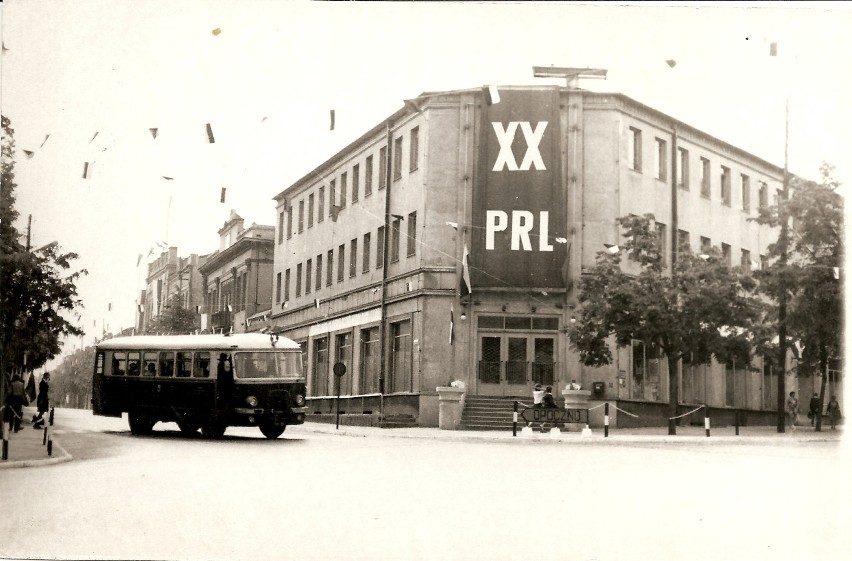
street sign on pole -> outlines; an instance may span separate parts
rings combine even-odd
[[[337,392],[335,401],[336,417],[336,429],[339,429],[339,422],[340,410],[339,405],[340,389],[340,385],[341,379],[346,373],[346,365],[341,362],[336,362],[333,367],[333,372],[336,378]]]

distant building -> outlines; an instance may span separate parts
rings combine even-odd
[[[271,325],[302,345],[312,412],[331,412],[338,386],[347,412],[377,411],[412,416],[419,425],[437,425],[437,387],[461,379],[470,395],[529,398],[535,382],[553,386],[555,395],[573,379],[595,392],[594,400],[609,400],[661,422],[667,406],[669,388],[666,362],[655,347],[640,340],[614,350],[614,364],[603,368],[584,367],[565,335],[574,313],[577,281],[605,244],[619,244],[621,234],[616,219],[627,214],[654,213],[669,268],[678,251],[718,246],[732,265],[759,268],[778,233],[752,221],[760,207],[769,205],[782,185],[782,168],[623,95],[549,86],[499,88],[499,103],[480,89],[423,93],[275,197],[276,211]],[[706,404],[728,416],[734,409],[747,410],[754,422],[775,422],[777,372],[757,358],[757,372],[739,364],[682,364],[679,401],[685,405]],[[208,297],[221,304],[218,285],[208,282]],[[338,379],[331,370],[340,361],[347,371]],[[786,388],[796,390],[797,378],[789,377]],[[634,422],[624,415],[617,420],[622,426]]]
[[[254,224],[244,229],[244,219],[232,210],[229,218],[218,232],[220,241],[218,250],[206,256],[205,262],[199,266],[203,293],[202,328],[212,331],[245,332],[250,326],[250,318],[269,312],[272,298],[272,271],[274,227]],[[261,323],[257,322],[254,327],[259,328]]]
[[[178,257],[178,248],[173,246],[164,251],[158,258],[149,264],[145,290],[141,291],[137,312],[137,327],[140,332],[147,332],[155,319],[177,298],[183,307],[199,314],[202,301],[202,281],[198,265],[203,264],[205,257],[193,254],[185,258]]]

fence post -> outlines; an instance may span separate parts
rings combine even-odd
[[[604,437],[608,437],[609,429],[609,408],[610,404],[607,402],[605,402],[604,407],[605,411],[604,412]]]
[[[0,418],[2,421],[2,460],[8,460],[8,443],[9,439],[8,430],[8,424],[5,417],[6,414],[5,407],[0,407],[0,412],[2,412],[2,418]]]
[[[52,456],[52,428],[54,421],[54,408],[51,408],[49,416],[49,421],[45,428],[47,437],[47,450],[48,456]]]
[[[735,420],[735,435],[739,436],[740,422],[740,412],[737,408],[734,413],[735,417],[734,422]]]
[[[706,436],[710,438],[710,426],[709,409],[705,404],[705,416],[704,420]]]
[[[518,410],[518,401],[514,401],[513,410],[513,426],[512,424],[513,437],[517,437],[517,432]]]

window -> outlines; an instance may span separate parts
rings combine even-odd
[[[703,197],[710,198],[711,193],[710,180],[710,162],[708,159],[701,157],[701,175],[700,179],[701,183],[701,194]]]
[[[293,225],[293,217],[292,206],[288,206],[287,211],[288,218],[287,223],[288,221],[287,234],[287,239],[291,239],[292,235]]]
[[[328,354],[328,338],[322,338],[314,339],[313,343],[314,349],[314,362],[312,392],[314,396],[322,396],[328,394],[328,363],[329,359]]]
[[[721,188],[720,192],[723,204],[731,207],[731,169],[725,166],[721,166],[721,173],[720,180]]]
[[[192,374],[193,377],[197,377],[208,378],[210,375],[210,353],[205,351],[206,352],[196,352],[193,358],[194,358]]]
[[[677,254],[686,253],[690,252],[689,232],[682,230],[678,230],[677,243]]]
[[[157,375],[157,360],[158,360],[156,352],[146,352],[143,354],[144,368],[142,372],[142,376],[148,376],[148,377]]]
[[[281,293],[282,275],[279,271],[276,276],[276,284],[275,301],[280,303],[281,299]]]
[[[305,283],[305,293],[306,295],[310,293],[312,288],[312,260],[309,258],[306,262],[305,272],[306,276]]]
[[[750,180],[749,175],[741,174],[741,183],[742,205],[742,210],[746,211],[750,210],[750,200],[751,196],[750,191]]]
[[[365,177],[364,196],[366,197],[372,194],[373,178],[373,156],[367,156],[365,164]]]
[[[127,376],[140,376],[140,352],[127,352]]]
[[[667,141],[656,137],[655,168],[656,178],[660,180],[666,180],[667,176]]]
[[[391,346],[389,359],[388,386],[391,393],[407,391],[412,391],[411,364],[412,349],[411,326],[410,319],[401,322],[391,323],[390,328]]]
[[[190,377],[192,374],[192,353],[179,351],[176,354],[176,366],[177,368],[176,377]]]
[[[677,180],[678,186],[686,190],[689,190],[689,154],[688,150],[682,148],[678,148],[678,154],[679,156],[677,164],[678,167],[677,172]]]
[[[709,254],[712,246],[710,238],[702,236],[700,238],[700,246],[702,254]]]
[[[279,213],[278,230],[278,242],[279,244],[283,243],[284,235],[284,225],[285,215],[283,211]]]
[[[392,223],[390,246],[390,253],[389,257],[391,262],[397,262],[399,259],[400,228],[401,219],[400,218],[395,218]]]
[[[385,230],[384,226],[380,226],[377,231],[377,240],[376,263],[376,268],[378,269],[383,267],[385,244],[384,234]]]
[[[365,273],[369,272],[370,265],[371,241],[371,233],[367,232],[363,237],[363,259],[362,272]]]
[[[320,186],[318,193],[318,201],[317,220],[316,218],[317,223],[323,222],[324,218],[325,194],[325,186]]]
[[[342,172],[340,180],[340,194],[338,207],[339,206],[342,208],[346,207],[347,201],[347,172]]]
[[[760,255],[760,268],[761,270],[765,270],[767,269],[769,264],[767,255]]]
[[[334,250],[332,249],[327,252],[326,286],[332,286],[333,273],[334,269],[333,265],[334,261]]]
[[[745,249],[741,249],[741,266],[747,270],[751,270],[751,256],[750,251]]]
[[[112,364],[112,374],[117,376],[124,375],[127,371],[127,357],[125,352],[119,352],[117,351],[113,353]]]
[[[344,280],[344,263],[345,255],[344,257],[345,248],[345,244],[341,244],[338,248],[338,267],[337,282],[339,283]]]
[[[329,183],[329,217],[334,216],[334,209],[336,197],[335,188],[336,183],[333,178]]]
[[[632,359],[631,363],[632,371],[632,398],[650,401],[658,401],[662,399],[660,382],[661,374],[661,352],[657,346],[634,340],[632,344]]]
[[[352,173],[352,203],[358,202],[359,198],[359,191],[360,169],[360,165],[356,164],[353,168]]]
[[[401,163],[402,145],[402,137],[394,139],[393,166],[393,179],[397,180],[401,178],[402,162]]]
[[[351,240],[350,245],[350,254],[349,273],[349,277],[352,278],[356,276],[357,270],[357,244],[358,240],[356,238]]]
[[[288,302],[290,298],[290,289],[291,271],[289,268],[285,270],[284,293],[284,302]]]
[[[419,150],[419,127],[414,127],[410,133],[409,160],[409,171],[412,172],[418,168]]]
[[[379,184],[378,189],[381,190],[386,187],[387,179],[387,146],[383,146],[385,147],[380,148],[379,157]]]
[[[768,205],[768,185],[764,182],[759,182],[759,194],[758,192],[759,200],[759,208],[762,209],[766,208]]]
[[[346,374],[341,377],[335,376],[337,385],[338,383],[341,395],[351,395],[352,391],[352,382],[353,378],[352,371],[352,333],[342,333],[335,336],[335,362],[343,363],[346,367]]]
[[[307,227],[309,228],[313,227],[314,213],[315,208],[314,203],[315,202],[313,193],[310,193],[308,200],[308,220]]]
[[[658,222],[656,222],[657,248],[660,254],[661,264],[665,265],[667,261],[667,230],[666,225]]]
[[[642,169],[642,134],[640,130],[633,127],[629,127],[628,142],[629,140],[628,155],[628,164],[630,168],[641,173]]]
[[[319,253],[316,257],[316,279],[315,290],[318,291],[322,288],[322,263],[323,255]]]
[[[725,243],[721,243],[721,247],[723,259],[724,264],[730,267],[731,265],[731,246]]]
[[[361,360],[360,358],[361,375],[359,387],[360,393],[374,393],[379,391],[379,358],[380,354],[379,341],[379,327],[374,327],[361,330]]]
[[[295,297],[300,297],[301,295],[302,271],[303,269],[303,264],[297,264],[296,277]]]
[[[304,229],[304,200],[300,200],[299,203],[298,227],[298,233],[302,233]]]
[[[416,249],[416,212],[413,212],[408,215],[408,223],[407,252],[407,256],[411,256],[415,255]]]
[[[159,376],[170,377],[174,376],[175,358],[175,354],[172,352],[161,352],[159,355]]]

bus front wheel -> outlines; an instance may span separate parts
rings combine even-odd
[[[275,439],[279,437],[286,429],[286,425],[262,424],[259,427],[262,434],[268,439]]]

